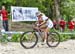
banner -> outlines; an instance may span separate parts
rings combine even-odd
[[[11,6],[11,11],[12,17],[12,21],[16,22],[19,21],[36,21],[37,19],[36,15],[35,15],[37,11],[38,13],[38,8],[30,7],[21,7]]]

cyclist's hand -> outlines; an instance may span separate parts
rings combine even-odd
[[[41,25],[38,25],[39,28]]]

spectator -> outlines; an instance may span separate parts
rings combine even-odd
[[[74,23],[74,31],[75,29],[75,21],[73,21]]]
[[[59,24],[61,32],[62,32],[66,29],[65,28],[66,23],[63,18],[61,18],[61,21],[60,19]]]
[[[68,27],[70,31],[74,31],[74,27],[75,25],[74,20],[73,22],[72,20],[68,22]]]
[[[3,27],[5,31],[8,31],[8,14],[7,10],[6,10],[4,5],[3,4],[2,9],[0,12],[1,16],[2,15]]]

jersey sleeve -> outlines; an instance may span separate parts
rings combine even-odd
[[[46,16],[42,16],[42,17],[44,21],[48,19],[48,17]]]

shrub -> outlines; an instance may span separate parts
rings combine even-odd
[[[65,41],[70,39],[72,37],[69,35],[61,34],[60,37],[60,41]]]
[[[9,40],[8,41],[8,36],[9,35],[5,34],[1,37],[0,42],[5,42],[6,44]]]
[[[14,42],[19,42],[20,40],[20,34],[13,34],[11,40],[9,41]]]

